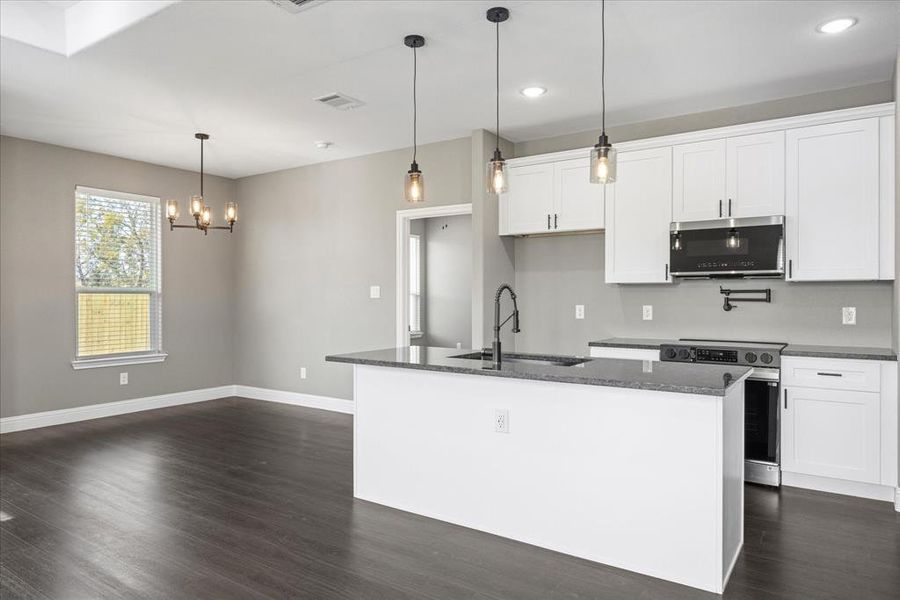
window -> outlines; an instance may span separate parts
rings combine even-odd
[[[159,198],[81,187],[77,187],[75,197],[75,231],[76,355],[72,365],[77,368],[161,361],[166,357],[161,351],[160,218]]]
[[[411,337],[422,337],[421,316],[421,243],[420,236],[412,234],[409,237],[409,328]]]

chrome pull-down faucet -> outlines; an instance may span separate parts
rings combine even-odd
[[[516,333],[520,332],[519,321],[519,314],[516,294],[509,284],[503,283],[497,289],[494,300],[494,339],[492,343],[492,360],[494,368],[499,368],[501,364],[501,352],[500,331],[502,326],[511,319],[513,319],[512,332]],[[508,291],[513,303],[513,313],[506,318],[501,324],[500,319],[500,301],[503,290]]]

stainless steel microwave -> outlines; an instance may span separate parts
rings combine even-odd
[[[741,277],[779,277],[784,275],[784,216],[779,216],[740,218],[690,222],[672,222],[670,229],[670,271],[673,276],[688,278]]]

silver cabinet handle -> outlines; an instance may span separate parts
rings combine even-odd
[[[822,372],[817,372],[817,375],[820,376],[838,377],[842,377],[844,375],[840,373]]]
[[[719,217],[721,218],[723,215],[723,202],[720,198],[719,203]]]
[[[665,275],[664,279],[667,280],[669,279],[669,266],[666,262],[665,267]]]
[[[728,200],[728,216],[731,217],[732,215],[732,200],[730,197]]]
[[[792,260],[793,259],[789,260],[788,277],[790,280],[792,277]]]
[[[554,229],[558,229],[558,225],[557,223],[558,219],[558,215],[556,214],[554,214]]]
[[[551,219],[550,214],[547,214],[547,229],[550,230],[551,228],[550,223],[551,225]]]
[[[784,389],[784,409],[787,410],[788,406],[788,390],[786,389]]]

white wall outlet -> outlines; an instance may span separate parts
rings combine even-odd
[[[128,372],[121,372],[119,375],[119,381],[120,385],[127,385],[128,383]]]
[[[459,349],[463,348],[462,347],[461,341],[456,343],[456,348]]]
[[[306,379],[307,377],[307,371],[306,367],[300,367],[300,378],[302,379]]]
[[[381,298],[381,289],[379,285],[374,285],[370,287],[369,297],[372,299],[377,299]]]
[[[653,305],[643,305],[642,310],[642,316],[643,320],[653,320]]]
[[[842,323],[845,325],[856,325],[856,307],[842,307]]]
[[[575,305],[575,319],[584,319],[585,317],[585,309],[584,305]]]
[[[500,433],[509,433],[509,413],[508,409],[495,409],[494,418],[494,431]]]

